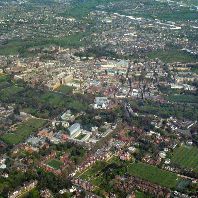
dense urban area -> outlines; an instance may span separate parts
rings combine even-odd
[[[0,0],[0,198],[85,198],[198,198],[198,38],[198,0]]]

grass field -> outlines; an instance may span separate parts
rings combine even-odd
[[[138,191],[136,191],[135,194],[136,198],[152,198],[152,196],[148,195],[145,194],[145,193]]]
[[[194,147],[180,146],[182,147],[179,147],[174,150],[171,158],[172,162],[182,167],[183,168],[192,169],[196,172],[198,172],[198,148]]]
[[[150,181],[150,182],[158,184],[165,187],[171,188],[175,188],[177,185],[177,184],[181,179],[177,177],[178,176],[174,173],[169,172],[164,170],[162,170],[154,166],[153,166],[139,162],[138,163],[134,163],[129,165],[128,168],[128,173],[134,176],[136,176],[142,179]]]
[[[198,103],[198,96],[192,95],[185,95],[181,94],[178,94],[174,95],[170,95],[166,98],[169,100],[173,102],[177,102],[188,103]]]
[[[103,190],[107,192],[109,187],[105,187],[106,184],[111,181],[111,176],[122,175],[127,172],[131,175],[138,177],[144,180],[149,181],[152,183],[154,183],[164,187],[175,189],[173,188],[177,188],[178,183],[183,180],[177,176],[177,174],[157,168],[157,167],[146,164],[139,162],[135,163],[131,163],[127,162],[126,164],[121,163],[119,159],[112,159],[107,162],[101,161],[98,162],[86,171],[82,173],[79,177],[93,184],[98,190],[98,187]],[[143,193],[138,191],[135,195],[139,198],[149,198],[152,196],[148,196]],[[126,168],[122,169],[123,165]],[[122,167],[120,167],[120,164],[122,164]],[[125,171],[123,170],[126,169]]]
[[[8,80],[8,76],[4,74],[0,73],[0,83],[3,82],[7,81]]]
[[[48,93],[43,94],[40,99],[44,104],[44,102],[47,103],[56,108],[57,107],[64,107],[64,100],[63,96],[59,95],[55,93],[50,92],[46,92]]]
[[[74,88],[69,86],[63,85],[61,85],[56,91],[60,92],[64,94],[67,94],[72,93],[73,89]]]
[[[154,51],[148,54],[148,57],[151,59],[159,58],[161,60],[166,63],[180,62],[185,63],[194,62],[198,62],[198,57],[191,55],[189,53],[179,50],[175,49],[172,49],[168,50],[162,50]]]
[[[12,97],[17,94],[24,90],[24,89],[25,88],[14,85],[11,85],[13,86],[7,87],[5,88],[0,91],[0,99],[3,99],[1,100]]]
[[[92,183],[93,185],[98,186],[102,183],[103,179],[102,176],[102,172],[101,172],[103,168],[107,165],[107,162],[101,161],[96,162],[90,169],[89,169],[80,176],[81,178],[86,180]]]
[[[51,45],[59,46],[64,47],[78,47],[83,45],[83,43],[82,38],[86,35],[83,33],[78,33],[64,37],[58,38],[48,38],[38,37],[37,39],[27,40],[19,40],[21,39],[13,40],[10,41],[6,44],[1,46],[0,51],[0,55],[11,55],[20,54],[24,56],[31,56],[32,54],[26,49],[33,47],[41,47],[41,48],[50,46]]]
[[[83,134],[80,134],[80,135],[75,138],[75,139],[80,140],[81,140],[87,135]]]
[[[64,164],[62,162],[56,159],[52,159],[54,160],[50,160],[48,163],[49,166],[57,170],[61,168],[60,167]]]
[[[27,138],[29,137],[29,135],[36,131],[46,123],[46,121],[39,119],[29,119],[29,120],[24,122],[18,126],[14,132],[9,132],[3,135],[1,138],[4,142],[10,145],[18,144],[23,141]]]

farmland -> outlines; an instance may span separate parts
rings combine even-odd
[[[190,147],[183,146],[176,148],[173,152],[172,157],[171,159],[174,164],[178,165],[183,168],[192,169],[196,172],[198,172],[198,149],[195,147]]]

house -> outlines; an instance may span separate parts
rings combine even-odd
[[[1,160],[0,158],[0,169],[5,169],[6,167],[6,158],[2,158]]]
[[[94,109],[107,109],[109,105],[109,101],[107,97],[96,97],[95,100]]]
[[[73,119],[74,116],[72,115],[70,110],[67,110],[61,117],[61,118],[63,121],[67,121]]]

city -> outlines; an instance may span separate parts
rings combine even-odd
[[[116,198],[135,197],[139,198],[154,197],[196,198],[198,194],[198,53],[198,4],[196,0],[183,1],[179,0],[120,0],[46,0],[42,1],[38,0],[1,0],[0,5],[0,186],[0,198],[8,197],[12,198],[23,197],[105,197]]]

